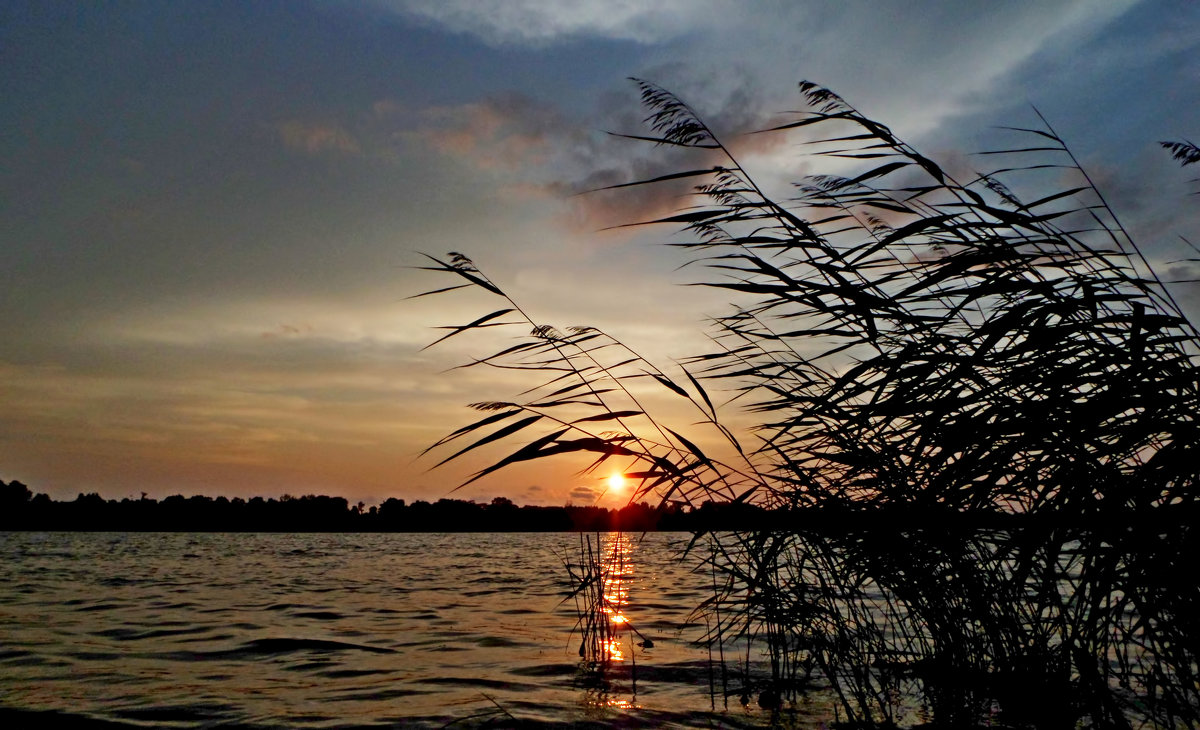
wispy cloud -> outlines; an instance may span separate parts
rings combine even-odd
[[[716,25],[721,21],[720,3],[707,0],[660,0],[650,3],[634,0],[610,0],[606,2],[562,2],[558,0],[383,0],[382,4],[407,16],[440,26],[454,32],[467,33],[493,45],[541,45],[565,39],[589,37],[650,43],[673,39],[700,27]]]
[[[457,157],[483,169],[513,169],[542,165],[546,162],[554,144],[579,135],[579,130],[568,124],[557,110],[520,95],[510,94],[460,106],[427,108],[420,113],[421,125],[414,134],[432,148],[442,153]]]
[[[278,125],[277,130],[281,141],[289,148],[312,154],[337,153],[349,155],[357,155],[361,153],[361,146],[357,139],[341,126],[334,124],[311,123],[299,120],[289,120]]]

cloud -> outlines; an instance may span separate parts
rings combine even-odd
[[[557,110],[537,103],[525,96],[510,94],[460,106],[427,108],[421,112],[422,124],[415,134],[429,146],[439,152],[465,160],[482,169],[502,169],[509,170],[545,164],[553,142],[561,142],[579,135],[581,131],[568,124]]]
[[[498,94],[472,103],[404,111],[386,101],[377,102],[369,116],[376,128],[360,135],[372,150],[386,139],[411,141],[491,176],[495,196],[513,203],[557,198],[565,202],[556,222],[568,231],[592,233],[600,229],[663,217],[697,201],[692,196],[701,177],[608,191],[602,188],[652,178],[678,170],[730,164],[725,156],[710,151],[682,149],[622,138],[620,134],[653,135],[642,118],[649,112],[639,104],[636,87],[630,84],[600,95],[590,110],[564,108],[517,93]],[[697,113],[739,159],[762,159],[788,144],[787,135],[749,134],[769,126],[773,118],[765,94],[745,73],[735,70],[707,76],[685,85],[701,101]]]
[[[696,181],[689,180],[613,191],[598,190],[608,186],[654,177],[683,164],[716,164],[715,155],[707,154],[701,162],[686,162],[688,153],[609,136],[602,128],[644,135],[636,101],[626,99],[618,112],[605,112],[584,121],[570,119],[561,110],[516,93],[451,107],[432,107],[419,112],[420,123],[416,130],[406,133],[428,148],[497,177],[496,195],[511,202],[555,198],[567,202],[557,221],[571,231],[588,231],[667,215],[685,203]]]
[[[660,0],[650,3],[634,0],[610,0],[606,2],[562,2],[558,0],[508,0],[485,2],[474,0],[389,0],[381,4],[412,19],[442,27],[453,32],[473,35],[491,45],[541,45],[578,38],[598,38],[629,41],[645,44],[670,40],[702,27],[715,26],[721,22],[720,3],[707,0]]]
[[[385,97],[357,110],[344,110],[335,123],[319,123],[291,120],[276,125],[278,137],[287,147],[314,155],[336,153],[386,160],[399,160],[408,151],[430,150],[438,154],[454,158],[479,170],[508,173],[545,167],[550,163],[563,161],[562,151],[579,144],[588,133],[585,126],[567,120],[560,110],[521,94],[510,92],[463,104],[414,107]]]
[[[289,120],[278,125],[277,130],[280,138],[286,147],[311,154],[336,153],[351,155],[361,154],[361,145],[348,131],[337,125],[311,123],[298,120]]]
[[[520,505],[561,505],[563,501],[562,495],[553,493],[541,485],[530,485],[517,492],[510,493],[505,495]]]
[[[308,324],[298,326],[286,324],[281,324],[277,329],[263,331],[261,335],[262,339],[267,339],[299,337],[313,332],[313,327]]]
[[[571,501],[582,503],[588,505],[595,503],[601,494],[599,491],[584,485],[580,485],[572,488],[568,495]]]
[[[670,169],[669,165],[653,163],[647,160],[634,160],[625,168],[608,168],[569,182],[556,183],[552,188],[562,196],[568,196],[567,207],[559,219],[559,223],[576,232],[588,232],[658,219],[676,213],[680,207],[696,203],[692,198],[694,182],[686,179],[607,191],[602,188],[657,176]]]
[[[554,183],[562,196],[570,196],[565,220],[572,231],[587,231],[657,219],[678,212],[681,207],[704,204],[707,199],[696,195],[696,186],[711,181],[705,177],[686,178],[612,190],[602,188],[659,177],[665,174],[731,165],[730,159],[723,153],[707,150],[680,149],[600,133],[571,148],[573,177],[562,177]],[[785,134],[750,134],[770,126],[772,115],[760,88],[735,69],[680,84],[683,89],[668,89],[695,110],[697,116],[716,136],[737,161],[754,171],[754,163],[777,152],[789,142]],[[642,119],[649,112],[631,96],[614,93],[600,100],[601,117],[592,123],[618,134],[655,136]],[[671,75],[667,69],[659,69],[665,75]]]

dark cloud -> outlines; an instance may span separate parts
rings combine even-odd
[[[568,495],[572,502],[588,505],[594,504],[600,498],[600,492],[590,487],[581,485],[573,487],[570,491]]]
[[[587,143],[573,148],[570,169],[578,171],[577,176],[553,181],[554,190],[568,197],[568,212],[564,219],[573,230],[590,231],[666,217],[689,205],[703,204],[704,198],[696,194],[696,186],[708,182],[707,178],[685,178],[616,189],[607,188],[650,179],[685,170],[696,170],[731,165],[730,159],[718,151],[681,149],[605,134],[589,136]],[[784,144],[784,136],[750,134],[767,127],[773,115],[761,97],[761,87],[729,82],[726,77],[741,77],[736,71],[696,81],[673,67],[649,70],[648,80],[664,85],[688,104],[740,163]],[[632,86],[626,93],[609,93],[598,107],[596,122],[607,132],[640,136],[655,136],[644,120],[651,111],[642,107]],[[676,79],[681,89],[656,80],[656,75]]]
[[[550,505],[557,506],[562,504],[564,500],[561,494],[557,494],[542,486],[538,485],[530,485],[519,491],[506,495],[515,502],[520,505]]]

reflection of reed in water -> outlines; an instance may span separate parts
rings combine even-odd
[[[636,660],[633,655],[632,635],[633,629],[626,615],[628,596],[627,578],[632,574],[631,543],[622,533],[612,533],[606,542],[599,532],[594,537],[580,533],[578,562],[565,561],[574,587],[571,594],[575,601],[577,617],[576,627],[582,639],[578,651],[582,661],[579,680],[588,691],[588,704],[611,708],[631,708],[636,698]],[[615,692],[614,678],[608,670],[616,666],[628,666],[630,683],[627,698],[619,696],[625,692]]]
[[[625,575],[632,575],[632,563],[628,560],[630,549],[630,542],[623,533],[617,533],[608,540],[607,550],[602,553],[601,589],[603,601],[601,609],[606,616],[610,635],[603,648],[608,660],[618,662],[626,660],[619,631],[630,623],[624,613],[628,600],[628,587]]]
[[[565,562],[573,587],[570,595],[575,601],[577,620],[575,628],[579,631],[581,638],[579,654],[586,664],[599,664],[608,660],[614,632],[606,609],[604,564],[600,556],[602,548],[600,534],[596,535],[594,544],[592,536],[580,533],[578,563]]]
[[[624,533],[611,533],[606,540],[598,533],[594,536],[580,534],[578,563],[566,562],[574,588],[571,595],[575,600],[577,616],[576,628],[581,636],[579,654],[587,665],[600,666],[633,658],[633,647],[651,648],[654,643],[641,634],[630,621],[627,614],[629,582],[635,570],[631,559],[633,542]]]

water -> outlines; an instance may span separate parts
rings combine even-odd
[[[631,631],[611,649],[611,663],[597,674],[581,662],[574,601],[562,601],[570,588],[562,557],[578,558],[579,536],[564,534],[328,534],[0,533],[0,719],[9,725],[40,724],[54,711],[76,725],[86,720],[144,727],[460,727],[575,724],[628,727],[735,727],[767,724],[769,713],[709,694],[721,682],[706,649],[694,643],[705,631],[701,618],[688,622],[692,610],[708,596],[706,577],[678,559],[680,535],[652,534],[623,545],[623,582],[606,590],[621,601],[619,614],[654,644],[644,649]],[[814,728],[833,711],[819,704],[791,712],[789,724]]]

